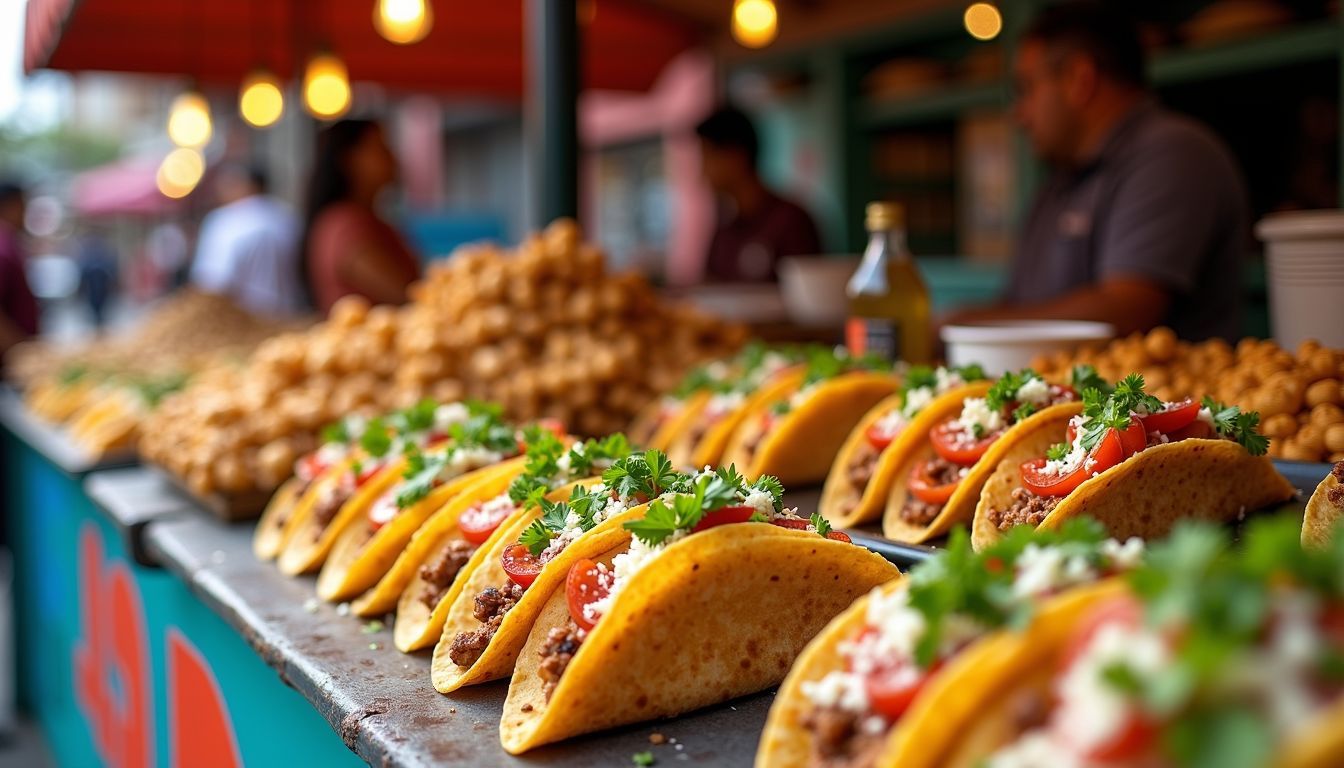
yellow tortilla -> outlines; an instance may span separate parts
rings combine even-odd
[[[1031,433],[1043,424],[1055,425],[1057,419],[1066,424],[1068,419],[1082,411],[1081,403],[1073,402],[1050,406],[1010,427],[985,453],[962,480],[937,517],[928,526],[916,526],[902,519],[900,513],[909,496],[908,484],[911,473],[917,463],[935,457],[934,449],[925,429],[925,437],[917,449],[906,454],[896,470],[883,519],[883,532],[888,539],[910,543],[922,543],[949,533],[954,527],[971,523],[975,515],[977,501],[985,484],[1003,458],[1021,442],[1023,435]],[[959,407],[942,415],[942,419],[928,421],[929,430],[943,419],[958,415]]]
[[[1135,536],[1148,540],[1165,536],[1180,519],[1192,519],[1220,522],[1240,519],[1245,513],[1290,500],[1296,492],[1291,483],[1276,470],[1268,456],[1251,456],[1238,443],[1223,439],[1189,439],[1149,447],[1111,468],[1086,480],[1054,508],[1039,527],[1053,530],[1069,519],[1087,515],[1101,522],[1111,537],[1123,540]],[[1058,415],[1026,435],[999,458],[976,506],[972,528],[972,545],[979,551],[1001,538],[1001,533],[990,521],[990,509],[1009,507],[1012,491],[1021,485],[1020,464],[1043,455],[1050,444],[1063,441],[1068,419]]]
[[[280,486],[269,501],[254,531],[253,544],[254,555],[260,560],[265,561],[271,560],[278,556],[283,546],[287,519],[292,513],[301,495],[299,491],[303,484],[297,477],[291,477]]]
[[[750,481],[765,474],[776,476],[786,487],[803,486],[819,483],[824,480],[835,458],[854,426],[872,407],[895,391],[900,379],[889,374],[866,372],[851,372],[821,383],[806,401],[775,420],[767,433],[761,438],[761,417],[777,400],[761,403],[743,421],[724,452],[723,463],[735,465]],[[760,438],[754,453],[747,448]]]
[[[989,382],[978,382],[957,388],[937,397],[921,410],[881,454],[868,484],[857,499],[848,477],[848,470],[854,455],[866,439],[866,432],[872,425],[903,404],[903,394],[895,394],[878,403],[856,425],[837,454],[824,485],[819,507],[819,512],[836,526],[851,527],[880,519],[904,456],[917,449],[927,438],[928,431],[939,422],[959,412],[964,398],[984,396],[990,386]]]
[[[858,546],[765,524],[739,524],[712,528],[668,546],[653,563],[634,574],[575,654],[548,703],[538,676],[539,651],[549,631],[569,620],[564,586],[561,582],[547,598],[520,654],[503,708],[499,734],[505,751],[515,754],[584,733],[683,713],[768,688],[782,680],[797,654],[823,626],[871,588],[897,577],[897,569],[880,557]],[[628,542],[600,551],[607,541],[576,541],[565,552],[579,548],[584,555],[606,563],[628,547]]]
[[[674,412],[665,417],[661,415],[663,404],[661,400],[651,404],[650,408],[656,408],[656,412],[651,416],[643,412],[632,427],[630,438],[633,445],[665,451],[670,444],[692,424],[694,419],[710,398],[710,393],[702,391],[693,393],[680,400]],[[655,420],[651,423],[645,423],[650,418]]]
[[[322,566],[339,536],[353,523],[360,520],[369,507],[388,489],[400,481],[405,462],[404,456],[392,460],[352,494],[341,507],[329,524],[323,528],[316,519],[315,507],[327,490],[340,482],[341,478],[360,457],[356,456],[338,463],[319,475],[297,503],[283,534],[284,542],[278,560],[279,571],[290,576],[313,572]]]
[[[1344,516],[1344,508],[1331,504],[1327,497],[1330,490],[1340,486],[1338,479],[1331,473],[1315,489],[1306,506],[1301,537],[1303,546],[1324,547],[1329,543],[1334,527],[1341,516]]]
[[[462,687],[507,677],[513,669],[535,619],[553,590],[562,586],[572,564],[593,548],[603,551],[628,541],[628,535],[621,527],[626,520],[643,518],[645,506],[641,505],[612,516],[578,538],[545,566],[519,602],[506,614],[498,630],[478,660],[469,668],[460,667],[448,656],[451,644],[458,633],[477,629],[482,625],[473,615],[475,596],[485,589],[506,583],[507,577],[500,562],[503,550],[517,541],[520,534],[540,513],[533,509],[515,524],[509,534],[494,542],[481,565],[473,569],[457,594],[446,596],[440,607],[447,607],[433,656],[432,679],[436,689],[445,694]],[[602,541],[600,545],[592,544],[576,547],[578,541]]]
[[[674,443],[669,446],[668,455],[674,466],[689,469],[700,470],[707,466],[718,467],[731,441],[738,430],[749,417],[759,415],[765,406],[790,395],[800,386],[805,374],[804,368],[795,366],[777,373],[765,384],[748,396],[742,405],[714,423],[693,446],[681,446]],[[687,429],[681,434],[689,439],[691,429]]]
[[[336,541],[318,577],[316,588],[319,597],[330,602],[350,599],[373,587],[387,573],[421,524],[443,505],[461,503],[458,514],[476,500],[467,493],[476,483],[504,477],[505,486],[523,468],[525,458],[517,457],[465,473],[446,482],[425,498],[400,512],[390,521],[374,532],[360,519],[349,525]]]

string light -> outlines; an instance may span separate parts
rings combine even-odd
[[[733,8],[732,33],[737,42],[746,47],[753,48],[762,48],[774,41],[778,33],[778,20],[776,7],[773,0],[735,0]]]
[[[203,155],[196,149],[185,147],[178,147],[167,154],[157,170],[156,181],[159,191],[167,197],[176,199],[184,197],[192,192],[204,175],[205,163]]]
[[[351,92],[347,69],[342,60],[330,53],[321,53],[312,57],[309,61],[304,74],[303,91],[305,107],[310,114],[320,119],[329,120],[339,117],[349,110],[351,103]]]
[[[964,25],[968,33],[977,40],[986,41],[996,38],[1002,30],[1003,24],[1002,17],[998,9],[993,4],[986,2],[978,2],[970,5],[966,10],[963,17]]]
[[[284,103],[283,89],[277,78],[267,70],[256,70],[242,82],[239,99],[239,111],[244,120],[254,127],[263,128],[273,124],[283,115]]]
[[[381,36],[393,43],[404,45],[418,42],[426,37],[433,25],[433,11],[427,0],[377,0],[374,15],[374,25]]]
[[[168,134],[172,141],[180,147],[199,148],[209,143],[213,132],[212,121],[208,102],[200,92],[195,90],[189,90],[177,96],[171,106],[167,127]]]

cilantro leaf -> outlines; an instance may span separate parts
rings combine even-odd
[[[1046,455],[1047,460],[1052,461],[1061,461],[1066,457],[1070,450],[1070,445],[1066,443],[1056,443],[1047,448]]]
[[[1017,401],[1017,391],[1030,380],[1043,378],[1032,369],[1024,369],[1019,372],[1009,371],[994,382],[985,398],[987,407],[992,411],[1001,412],[1009,404]]]
[[[1030,403],[1021,403],[1014,410],[1012,414],[1012,419],[1014,423],[1027,419],[1037,411],[1037,405]]]
[[[986,374],[982,366],[975,363],[971,363],[951,370],[965,382],[970,382],[983,380],[986,378]]]
[[[1076,392],[1081,392],[1085,389],[1092,389],[1108,395],[1112,388],[1106,380],[1100,376],[1094,367],[1088,364],[1078,364],[1073,366],[1070,378],[1071,386]]]
[[[937,379],[933,368],[922,365],[910,366],[905,375],[901,390],[903,394],[913,389],[935,387]]]
[[[383,457],[389,452],[392,446],[392,435],[382,420],[376,418],[370,420],[366,428],[359,438],[360,446],[368,455],[376,457]]]
[[[828,520],[818,513],[813,513],[810,518],[811,525],[815,528],[818,534],[824,538],[832,531],[832,527]]]
[[[320,439],[324,443],[344,444],[350,442],[351,437],[347,423],[343,420],[326,425],[322,428]]]
[[[396,505],[400,509],[405,509],[428,497],[431,491],[441,483],[440,476],[447,463],[446,453],[423,458],[414,473],[405,474],[406,479],[402,483],[395,496]],[[408,462],[407,470],[412,469]]]
[[[633,764],[642,768],[655,765],[656,759],[651,751],[645,751],[632,754],[632,760]]]
[[[399,432],[416,432],[429,430],[434,424],[434,417],[437,406],[433,399],[423,399],[412,406],[396,413],[393,417],[394,424]]]
[[[755,490],[764,492],[769,494],[772,498],[774,509],[776,513],[780,512],[783,506],[782,499],[784,492],[784,487],[777,477],[769,475],[763,475],[747,488],[747,491]]]
[[[1215,431],[1221,436],[1229,438],[1243,446],[1251,455],[1258,456],[1267,452],[1269,439],[1257,431],[1261,416],[1256,412],[1241,412],[1237,406],[1227,406],[1206,396],[1201,402],[1201,406],[1208,409],[1212,414]]]

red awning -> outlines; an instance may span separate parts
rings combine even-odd
[[[287,80],[296,77],[296,67],[317,45],[329,45],[346,61],[352,81],[376,82],[396,89],[518,99],[525,83],[523,0],[433,1],[434,25],[426,40],[407,46],[394,45],[377,35],[372,22],[375,0],[229,0],[28,0],[24,56],[25,71],[43,68],[188,75],[206,83],[235,84],[251,69],[263,63]],[[646,91],[669,60],[696,42],[695,26],[684,18],[627,0],[595,0],[595,13],[583,29],[583,87]]]
[[[73,178],[71,186],[71,204],[77,213],[86,217],[132,215],[151,216],[169,213],[181,208],[181,201],[165,197],[157,187],[158,158],[143,156],[118,161],[82,172]]]

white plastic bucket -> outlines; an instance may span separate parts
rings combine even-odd
[[[1256,225],[1256,234],[1266,245],[1267,282],[1272,334],[1279,345],[1292,349],[1306,339],[1316,339],[1327,347],[1344,348],[1344,210],[1277,213],[1266,217]]]

